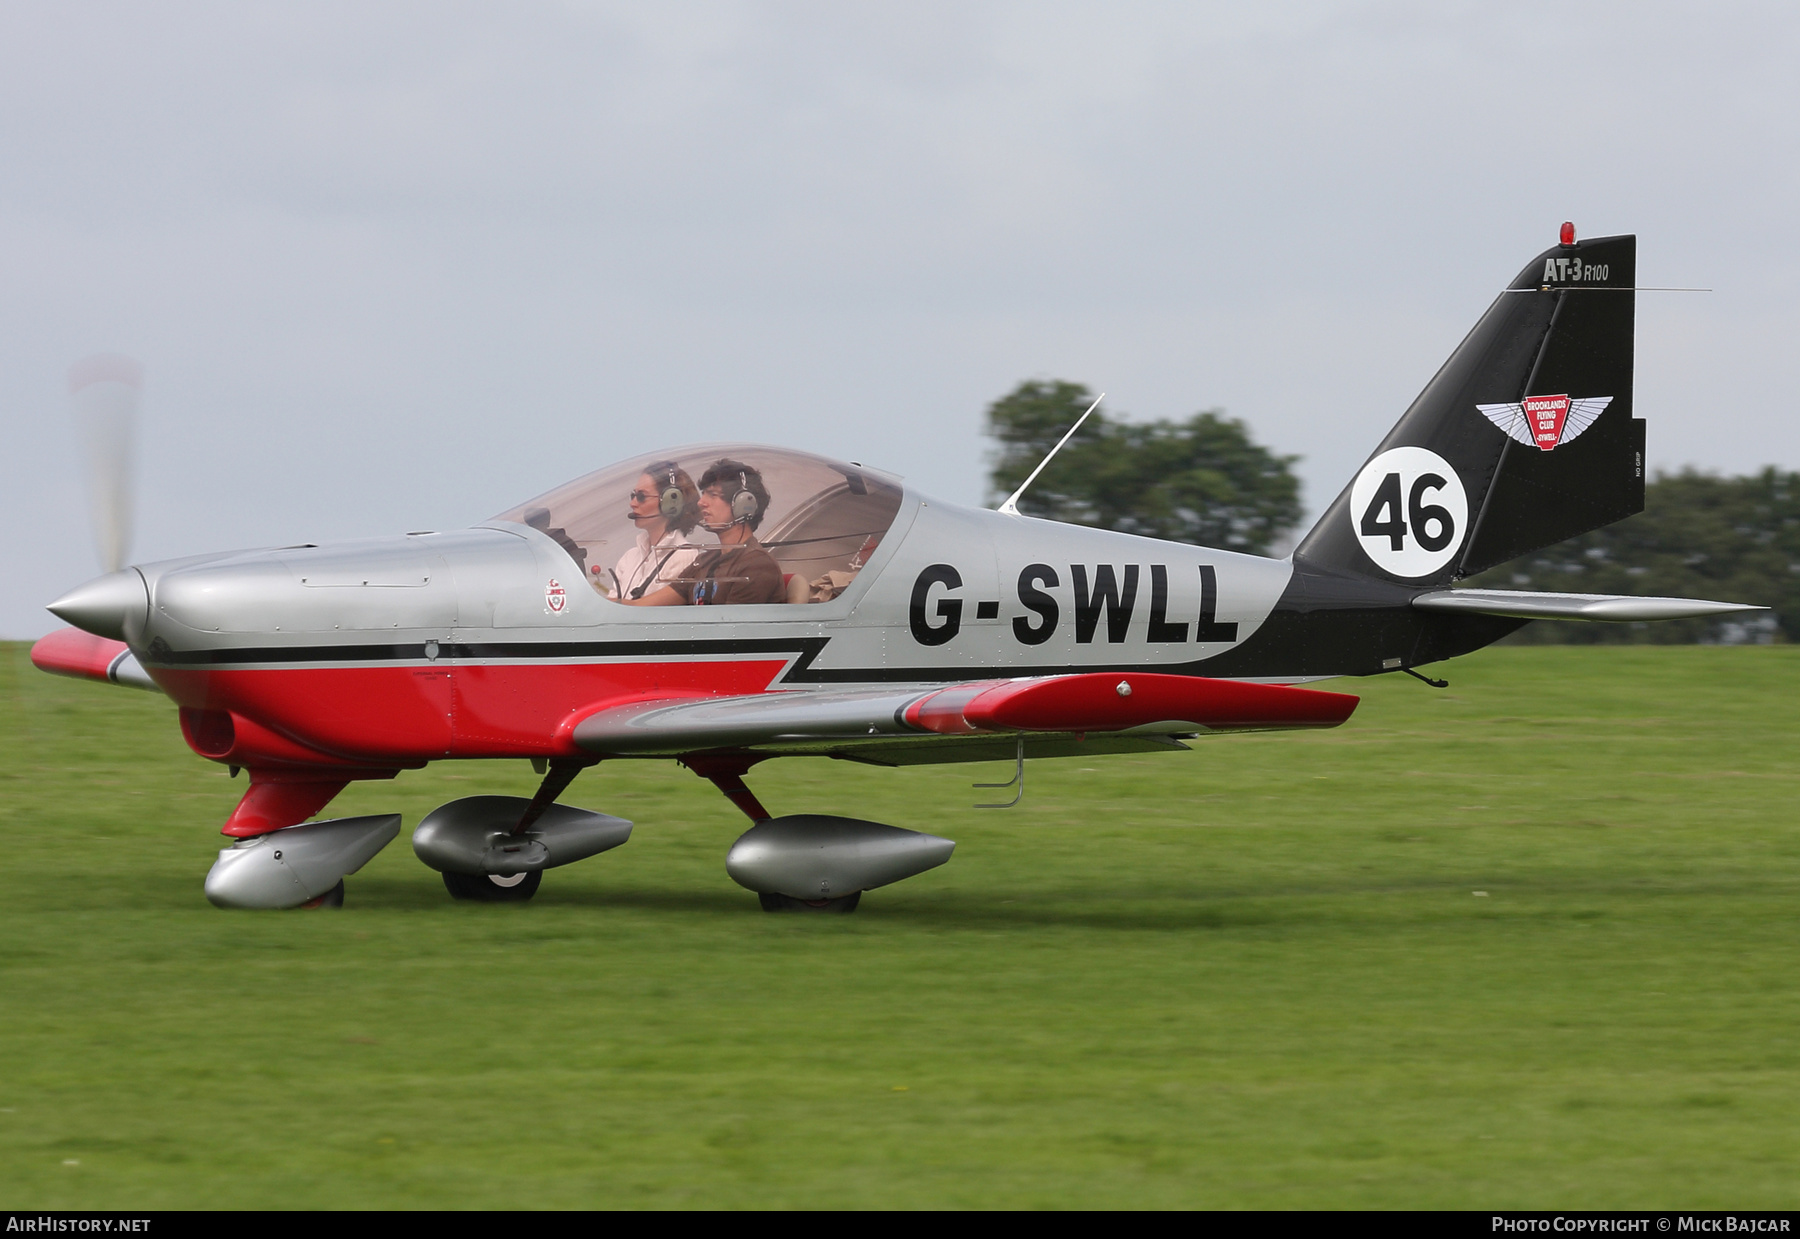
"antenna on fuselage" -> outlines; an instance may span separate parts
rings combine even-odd
[[[1102,392],[1017,489],[996,510],[1002,514],[1021,515],[1016,505],[1019,499],[1035,479],[1076,432],[1104,398],[1105,393]]]

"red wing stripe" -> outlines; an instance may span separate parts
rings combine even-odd
[[[866,742],[932,733],[948,736],[1018,731],[1104,733],[1164,723],[1168,731],[1229,730],[1336,726],[1358,705],[1356,697],[1293,688],[1164,674],[1092,673],[1028,680],[974,682],[945,688],[869,689],[757,693],[678,698],[664,695],[627,704],[612,702],[571,712],[557,735],[557,747],[612,755],[690,753],[722,748],[836,740]]]
[[[966,706],[976,698],[996,688],[1006,686],[1007,681],[984,681],[944,689],[925,696],[907,706],[902,715],[902,721],[911,726],[943,734],[968,734],[978,729],[965,718]]]
[[[1083,731],[1109,732],[1168,721],[1188,722],[1212,730],[1263,728],[1332,727],[1346,721],[1360,700],[1356,696],[1291,687],[1159,674],[1121,673],[1078,675],[997,686],[975,695],[961,713],[970,728],[986,730]]]

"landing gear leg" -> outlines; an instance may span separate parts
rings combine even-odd
[[[444,883],[453,899],[486,902],[521,902],[529,900],[537,893],[542,880],[542,871],[508,876],[490,875],[470,875],[448,872],[441,873]]]
[[[597,763],[593,760],[579,760],[557,759],[549,761],[545,775],[537,791],[513,829],[516,834],[525,832],[539,820],[547,808],[552,804],[583,770]]]
[[[771,816],[743,781],[742,775],[764,757],[721,754],[688,754],[679,759],[682,764],[702,777],[709,779],[754,823],[768,820]]]

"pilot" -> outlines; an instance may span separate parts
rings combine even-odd
[[[702,552],[673,582],[627,604],[651,606],[767,604],[786,601],[782,568],[753,536],[771,501],[759,471],[742,462],[725,458],[713,463],[700,478],[699,508],[703,525],[719,539],[720,547]]]
[[[596,569],[597,582],[606,596],[616,601],[634,601],[679,576],[702,552],[687,537],[700,520],[699,493],[689,474],[673,460],[661,460],[648,465],[629,495],[629,519],[637,525],[635,542],[611,570]]]

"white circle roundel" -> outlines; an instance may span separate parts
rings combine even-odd
[[[1375,564],[1396,577],[1415,579],[1430,575],[1449,563],[1464,542],[1468,520],[1468,501],[1458,474],[1442,457],[1422,447],[1400,447],[1383,452],[1365,465],[1352,484],[1350,519],[1361,546]]]

